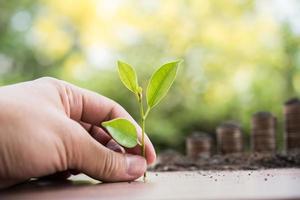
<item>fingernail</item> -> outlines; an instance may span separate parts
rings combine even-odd
[[[143,174],[146,170],[147,166],[146,161],[143,157],[134,155],[126,154],[127,170],[127,174],[129,175],[137,178],[143,175]]]

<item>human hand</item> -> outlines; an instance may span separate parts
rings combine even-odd
[[[140,137],[141,133],[140,128],[132,118],[120,105],[105,97],[84,89],[75,86],[60,80],[49,78],[42,78],[33,81],[2,87],[0,89],[0,188],[15,184],[29,179],[35,177],[40,177],[62,172],[68,175],[70,170],[75,170],[86,174],[98,180],[111,182],[116,181],[129,181],[134,180],[143,175],[147,166],[155,161],[156,155],[153,146],[147,137],[145,141],[146,149],[146,160],[141,156],[141,147],[137,147],[130,149],[125,149],[120,146],[100,127],[100,123],[114,118],[125,118],[133,122],[136,126]]]

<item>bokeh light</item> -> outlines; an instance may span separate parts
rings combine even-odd
[[[163,63],[172,59],[181,58],[185,60],[174,87],[161,106],[152,113],[147,124],[148,133],[159,149],[171,146],[183,150],[184,138],[194,130],[201,130],[214,134],[216,125],[227,119],[235,120],[241,123],[245,134],[249,135],[249,121],[254,112],[264,110],[273,112],[282,122],[282,105],[284,101],[300,94],[300,3],[296,0],[214,0],[210,1],[200,0],[145,0],[139,1],[133,0],[24,0],[18,1],[0,1],[0,85],[4,85],[29,80],[43,76],[52,76],[98,92],[119,102],[136,118],[135,98],[128,98],[129,93],[117,78],[116,61],[120,59],[132,64],[138,71],[141,84],[145,85],[153,70]],[[278,142],[282,141],[282,124],[278,124]]]

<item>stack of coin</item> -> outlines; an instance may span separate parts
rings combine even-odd
[[[285,103],[284,109],[285,125],[285,135],[286,147],[287,151],[296,149],[300,149],[300,101],[298,98],[294,98],[289,100]]]
[[[242,141],[243,141],[242,137],[242,133],[240,127],[237,123],[233,122],[226,122],[217,127],[216,134],[217,132],[217,144],[218,152],[222,154],[235,153],[241,152],[243,148],[243,144]]]
[[[211,138],[205,133],[195,132],[186,138],[186,148],[187,156],[194,159],[201,158],[206,158],[210,157],[211,153]]]
[[[180,153],[174,150],[170,149],[166,150],[162,152],[158,155],[157,164],[173,164],[179,161],[180,159],[181,161],[181,157],[182,157]]]
[[[274,152],[276,149],[276,128],[275,130],[276,123],[276,119],[271,113],[267,112],[258,112],[254,114],[252,118],[251,143],[252,150],[256,152]]]

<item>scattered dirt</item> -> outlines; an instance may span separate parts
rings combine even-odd
[[[184,171],[207,170],[256,170],[260,169],[281,168],[300,168],[300,151],[297,151],[286,153],[240,153],[221,155],[215,155],[209,158],[204,158],[192,159],[186,156],[184,156],[172,150],[169,150],[159,155],[157,164],[153,166],[148,170],[153,171]],[[251,176],[250,172],[248,175]]]

